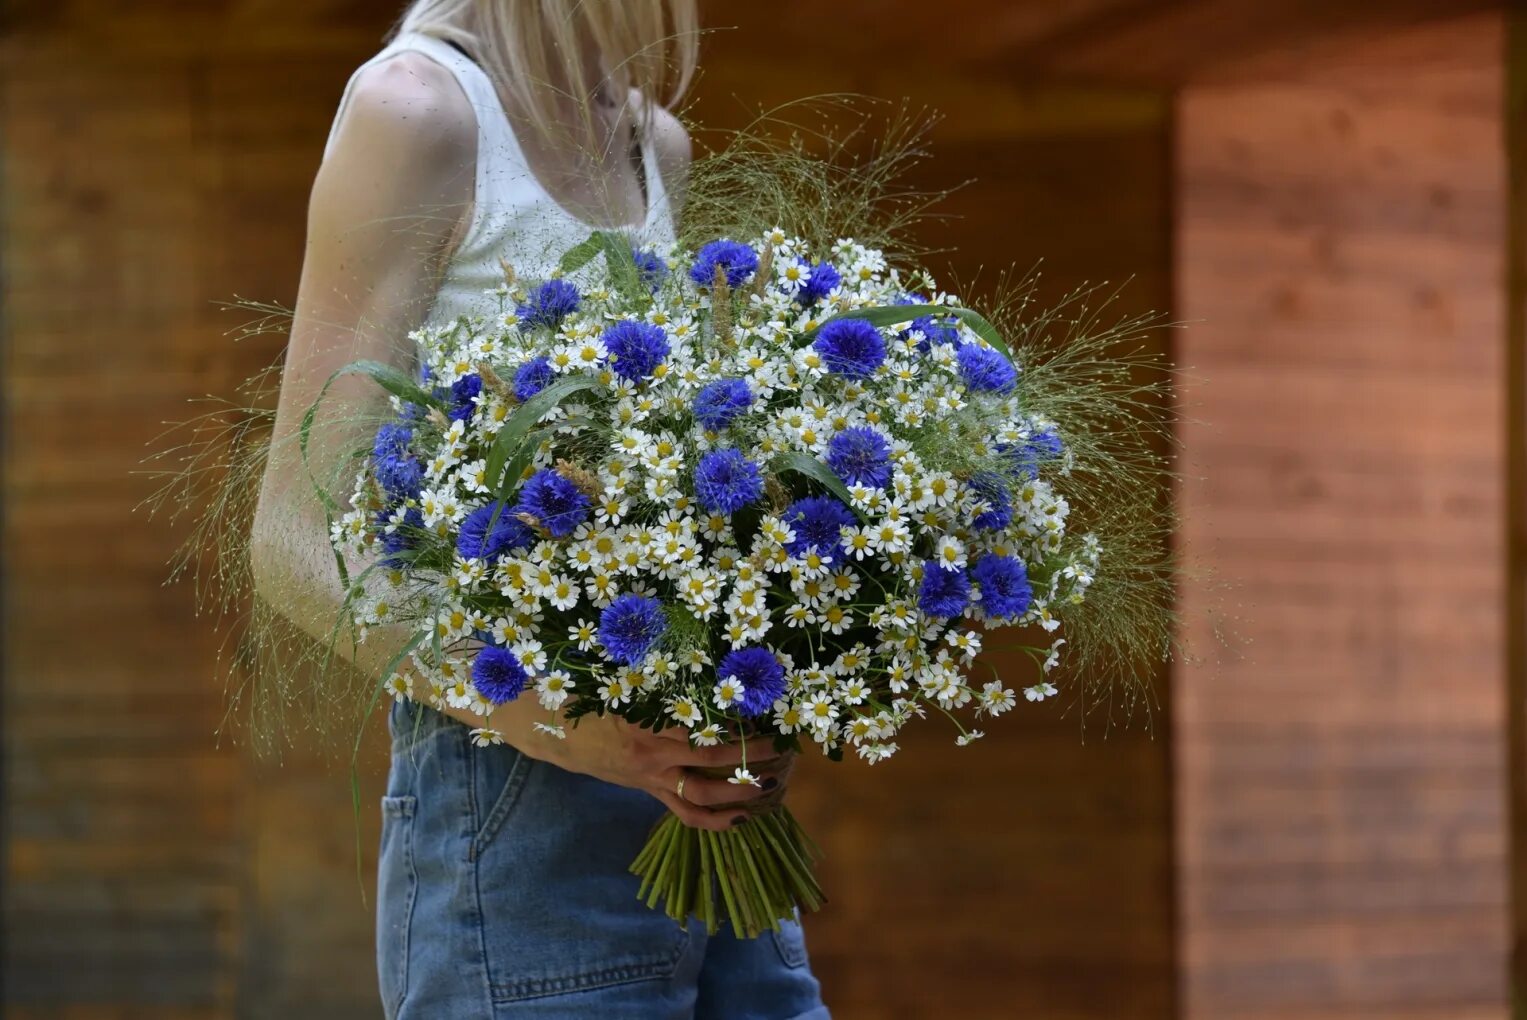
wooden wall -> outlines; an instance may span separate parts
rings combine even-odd
[[[1503,630],[1503,240],[1502,21],[1486,16],[1318,51],[1273,79],[1186,88],[1177,105],[1177,313],[1196,324],[1180,338],[1180,360],[1204,381],[1184,398],[1195,423],[1182,431],[1196,479],[1182,488],[1184,550],[1218,576],[1182,589],[1182,610],[1204,660],[1179,669],[1174,689],[1185,1016],[1207,1020],[1247,1018],[1497,1018],[1507,1015]],[[1210,633],[1212,613],[1227,619],[1234,645],[1220,651]]]
[[[92,5],[12,4],[3,40],[6,390],[6,1007],[10,1016],[91,1018],[374,1017],[370,917],[356,890],[346,778],[298,754],[279,769],[252,766],[237,749],[213,742],[223,693],[211,685],[213,641],[191,615],[191,591],[157,586],[179,532],[129,512],[153,484],[130,473],[162,422],[195,410],[186,398],[226,389],[279,351],[272,337],[234,346],[222,333],[237,319],[212,304],[235,295],[290,301],[296,288],[306,192],[343,78],[374,46],[389,13],[358,3],[256,5],[224,0],[204,4],[136,3],[105,16]],[[829,1000],[845,1018],[919,1017],[945,1007],[973,1017],[1169,1017],[1173,977],[1166,742],[1140,728],[1083,744],[1078,720],[1050,704],[1017,711],[989,742],[961,754],[931,725],[887,768],[808,769],[797,796],[831,855],[824,874],[836,902],[808,931]],[[1126,299],[1134,309],[1166,303],[1166,105],[1148,94],[1026,90],[962,79],[954,59],[929,60],[914,82],[868,61],[822,73],[803,61],[795,78],[756,75],[767,35],[710,42],[700,107],[735,112],[730,93],[763,102],[762,81],[793,96],[851,81],[938,104],[956,115],[940,132],[931,184],[978,177],[948,208],[962,217],[929,234],[966,279],[980,266],[1048,257],[1052,294],[1083,277],[1142,275]],[[369,758],[367,804],[383,761]]]
[[[282,770],[256,769],[213,734],[222,714],[222,691],[212,684],[215,641],[192,614],[190,588],[158,586],[181,530],[130,512],[154,483],[133,473],[161,424],[202,410],[187,399],[228,389],[280,349],[269,339],[235,346],[223,332],[242,319],[213,304],[239,295],[291,301],[301,249],[306,192],[341,83],[381,29],[330,5],[286,5],[283,12],[212,2],[187,5],[8,4],[3,47],[4,242],[5,450],[5,1013],[16,1017],[208,1018],[238,1015],[375,1016],[368,918],[357,891],[344,775],[295,760]]]

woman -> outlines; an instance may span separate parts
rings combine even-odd
[[[680,95],[694,67],[694,0],[419,0],[407,10],[388,45],[351,77],[313,188],[299,297],[282,379],[273,450],[255,523],[253,563],[260,594],[316,636],[326,638],[341,596],[319,506],[288,438],[325,379],[347,362],[368,357],[415,371],[408,331],[497,306],[485,292],[503,281],[502,257],[524,279],[549,276],[558,255],[597,227],[624,227],[642,245],[671,241],[690,145],[678,121],[647,98]],[[627,867],[665,808],[693,826],[721,829],[745,817],[746,799],[777,791],[789,773],[787,757],[766,762],[762,787],[742,788],[691,770],[738,762],[735,748],[692,748],[684,738],[642,730],[613,718],[585,717],[561,742],[531,730],[545,712],[526,699],[499,708],[493,719],[508,745],[472,748],[467,733],[483,721],[466,710],[437,711],[409,700],[395,703],[390,718],[393,740],[379,866],[377,955],[383,1005],[388,1018],[826,1018],[797,923],[753,941],[682,927],[638,902]],[[385,397],[371,382],[347,375],[332,386],[318,428],[313,453],[317,478],[357,436],[343,424],[385,413]],[[353,649],[356,667],[376,680],[408,635],[383,627]]]

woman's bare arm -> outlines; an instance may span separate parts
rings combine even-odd
[[[307,468],[294,440],[304,413],[333,372],[356,359],[371,358],[414,373],[414,351],[406,335],[421,322],[437,290],[440,272],[472,207],[477,135],[472,107],[450,74],[423,55],[404,53],[365,71],[355,84],[334,143],[313,184],[301,283],[283,371],[272,445],[252,534],[252,560],[257,594],[315,638],[326,643],[345,599],[321,507],[308,474],[348,493],[344,457],[366,441],[389,407],[385,393],[365,376],[342,376],[331,386],[315,420]],[[562,741],[534,732],[532,724],[547,714],[528,696],[498,707],[490,720],[506,741],[533,757],[653,794],[691,826],[718,829],[732,825],[741,804],[762,795],[789,772],[789,759],[756,745],[747,759],[755,772],[770,776],[765,788],[739,787],[698,775],[688,778],[683,801],[674,794],[677,780],[687,767],[736,765],[742,755],[737,747],[694,748],[672,731],[657,735],[613,717],[586,717]],[[404,624],[369,628],[365,643],[336,642],[336,651],[380,684],[386,667],[417,631]],[[475,727],[485,721],[465,710],[445,709],[452,716]],[[664,182],[675,168],[671,148]]]
[[[257,595],[316,639],[327,642],[344,598],[322,511],[294,438],[303,415],[333,371],[356,359],[371,358],[413,373],[414,355],[406,335],[421,322],[435,293],[440,270],[473,201],[476,131],[471,105],[451,75],[425,56],[405,52],[363,71],[353,86],[332,146],[316,177],[309,202],[307,239],[297,302],[283,370],[271,448],[251,537],[251,560]],[[389,411],[385,392],[365,376],[344,376],[331,386],[315,420],[309,454],[312,474],[343,499],[350,487],[341,463],[344,455],[366,441],[370,423]],[[350,657],[365,675],[377,677],[410,636],[407,627],[372,628],[365,643],[336,642],[336,652]]]

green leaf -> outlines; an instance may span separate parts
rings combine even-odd
[[[779,456],[774,462],[776,472],[793,471],[804,475],[824,485],[846,505],[850,507],[861,520],[867,520],[863,512],[854,507],[847,487],[823,462],[807,454],[800,452],[790,452]]]
[[[564,274],[571,274],[580,269],[595,257],[604,249],[599,239],[599,233],[596,232],[563,254],[559,263],[559,269]]]
[[[980,337],[1000,352],[1012,363],[1013,359],[1011,351],[995,327],[980,314],[971,309],[953,306],[927,305],[897,305],[893,306],[874,306],[844,311],[830,317],[802,335],[809,341],[827,324],[838,320],[856,318],[866,320],[877,326],[887,326],[907,323],[923,315],[951,315],[958,318]]]
[[[513,486],[534,451],[527,447],[526,440],[541,418],[574,392],[600,387],[600,380],[589,376],[569,376],[552,383],[522,404],[499,429],[488,455],[485,475],[490,491],[498,493],[502,486]],[[506,477],[504,468],[512,462],[519,463],[519,471]]]
[[[647,296],[647,291],[642,283],[639,271],[635,263],[630,240],[621,232],[600,230],[591,233],[586,239],[565,252],[559,262],[559,269],[564,274],[574,273],[585,266],[598,255],[604,255],[612,287],[628,301],[635,302]]]
[[[600,231],[594,235],[602,246],[612,283],[617,291],[629,301],[636,301],[646,296],[646,289],[642,284],[639,271],[635,263],[631,245],[624,235],[609,231]]]
[[[392,365],[369,359],[362,359],[350,363],[337,370],[325,383],[319,398],[338,377],[350,374],[366,374],[389,392],[401,399],[425,406],[435,406],[445,410],[445,402],[437,398],[417,383],[405,372]]]

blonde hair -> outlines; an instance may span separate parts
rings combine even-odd
[[[570,101],[576,118],[581,120],[585,135],[579,141],[592,150],[600,144],[592,111],[593,91],[579,93],[583,81],[603,79],[604,74],[591,74],[581,45],[580,28],[589,34],[621,103],[633,86],[644,97],[672,107],[688,88],[696,66],[698,23],[696,0],[413,0],[393,30],[392,36],[412,31],[462,45],[526,115],[532,127],[548,139],[568,131],[562,116]],[[642,103],[641,117],[650,118],[653,103]]]

